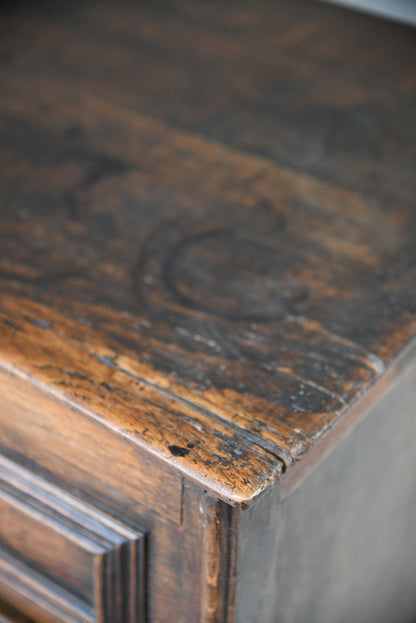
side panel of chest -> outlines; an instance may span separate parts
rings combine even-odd
[[[416,596],[414,582],[416,571],[416,458],[414,449],[416,444],[416,366],[414,362],[406,371],[402,371],[397,383],[336,446],[330,453],[309,470],[304,479],[290,483],[282,479],[281,486],[271,490],[255,505],[241,516],[241,528],[238,571],[236,623],[293,623],[329,623],[353,621],[357,623],[389,623],[394,620],[405,623],[414,621],[416,610]]]

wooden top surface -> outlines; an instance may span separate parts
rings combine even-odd
[[[233,504],[248,504],[330,429],[381,375],[416,333],[416,212],[415,208],[416,84],[416,36],[412,29],[306,0],[215,2],[174,0],[163,2],[30,2],[2,4],[0,26],[0,363],[132,439]]]

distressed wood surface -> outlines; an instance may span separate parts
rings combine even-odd
[[[205,572],[213,563],[212,542],[224,542],[219,536],[229,523],[217,524],[218,502],[201,489],[183,479],[174,467],[165,465],[155,456],[139,447],[137,443],[102,422],[94,414],[82,412],[41,386],[11,372],[0,373],[0,408],[1,454],[31,472],[34,483],[38,478],[53,484],[54,491],[68,491],[79,503],[131,527],[134,532],[146,532],[145,575],[146,594],[145,605],[147,620],[162,623],[174,620],[180,623],[188,623],[190,613],[205,623],[204,606],[210,611],[206,623],[211,623],[211,616],[222,607],[224,587],[219,583],[224,576],[223,563],[219,561],[216,574],[210,574],[209,586],[205,587]],[[46,623],[61,617],[43,600],[43,609],[37,597],[23,601],[21,590],[13,593],[10,588],[18,587],[17,580],[1,583],[2,572],[10,577],[8,560],[2,560],[1,554],[11,540],[18,544],[20,536],[13,537],[15,525],[6,514],[0,536],[0,597],[17,604],[38,623]],[[30,541],[26,556],[50,560],[53,535],[48,528],[47,518],[40,518],[29,510],[20,523],[21,537]],[[49,604],[61,599],[59,588],[38,584],[38,595],[49,588]],[[68,560],[60,554],[53,566],[63,576],[68,574]],[[74,564],[70,567],[81,576],[89,572],[83,565]],[[11,563],[19,564],[19,553],[14,550]],[[42,533],[50,536],[41,540]]]
[[[123,2],[11,3],[1,8],[0,65],[0,363],[4,374],[32,381],[39,388],[147,450],[232,504],[246,506],[334,425],[381,375],[416,332],[415,90],[416,56],[412,30],[310,2],[211,3],[178,1],[136,3]]]

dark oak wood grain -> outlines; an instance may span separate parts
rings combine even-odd
[[[19,621],[19,611],[39,623],[60,619],[117,622],[146,620],[156,623],[251,623],[261,612],[265,623],[289,612],[290,590],[275,592],[283,571],[272,558],[275,524],[294,543],[290,525],[303,504],[311,506],[311,534],[305,537],[305,551],[315,551],[319,490],[344,490],[357,517],[363,507],[360,496],[379,483],[388,452],[372,454],[372,476],[360,490],[353,452],[365,454],[369,436],[359,441],[357,424],[388,399],[414,359],[416,324],[416,95],[416,45],[413,29],[306,0],[245,0],[229,2],[75,0],[67,3],[37,0],[0,6],[0,464],[8,474],[0,491],[0,601],[0,620]],[[395,456],[404,455],[410,470],[416,467],[407,443],[400,437]],[[327,611],[323,596],[313,603],[309,623]],[[398,512],[411,514],[413,506],[396,490]],[[89,550],[80,534],[95,516]],[[332,482],[327,460],[336,462],[341,484]],[[390,554],[400,556],[405,543],[397,537]],[[348,570],[341,568],[341,584],[354,586]],[[399,473],[399,458],[390,469],[390,487]],[[381,496],[374,500],[370,517],[385,506]],[[308,494],[308,479],[315,469],[318,484]],[[394,426],[394,413],[381,417],[387,430]],[[139,564],[129,560],[137,536]],[[336,552],[336,535],[321,532]],[[331,582],[327,599],[332,600],[340,585]],[[340,604],[339,621],[348,619],[348,611]],[[84,614],[75,613],[76,601],[84,603]],[[367,560],[380,560],[370,547]],[[114,535],[103,545],[103,530]],[[286,578],[295,578],[296,560]],[[289,560],[291,547],[279,549]],[[413,434],[411,417],[403,424]],[[367,521],[362,534],[372,534]]]
[[[50,12],[38,30],[38,17],[9,17],[11,33],[2,44],[11,61],[3,65],[2,122],[3,175],[1,245],[2,305],[7,306],[6,293],[19,306],[31,305],[33,316],[20,337],[30,344],[30,333],[44,330],[46,347],[58,336],[86,357],[85,352],[109,378],[138,389],[147,400],[165,404],[157,419],[157,433],[150,425],[143,406],[135,409],[137,440],[198,481],[202,476],[225,499],[244,504],[257,495],[282,469],[274,454],[287,466],[333,425],[379,376],[415,331],[415,211],[410,209],[411,189],[400,183],[396,201],[379,200],[379,181],[360,195],[350,184],[312,178],[308,167],[289,170],[261,150],[255,155],[236,150],[242,142],[228,139],[229,147],[213,141],[196,98],[181,99],[187,112],[199,119],[201,137],[190,135],[179,122],[172,129],[174,102],[169,101],[170,116],[155,108],[159,120],[149,119],[149,107],[135,96],[150,99],[152,89],[162,88],[185,32],[196,47],[196,59],[202,52],[204,37],[188,25],[190,7],[180,3],[155,8],[126,6],[115,21],[124,36],[108,32],[115,14],[113,5],[76,4]],[[395,116],[398,131],[409,127],[409,137],[398,145],[387,126],[381,134],[390,158],[408,153],[414,117],[413,96],[405,73],[400,87],[401,109]],[[46,354],[39,354],[33,376],[63,392],[68,384],[73,392],[78,369],[47,371]],[[371,20],[370,37],[389,36],[402,54],[415,55],[406,29]],[[99,51],[112,41],[120,63],[130,57],[120,95],[116,96],[113,70],[104,63]],[[137,55],[144,44],[161,45],[157,72],[146,54],[133,72],[129,31],[137,21]],[[307,27],[292,44],[317,70],[326,64],[313,51],[317,36],[309,37]],[[276,21],[280,15],[295,21],[304,3],[278,7],[263,2],[258,14]],[[22,327],[18,315],[4,307],[3,342],[16,345]],[[78,26],[90,35],[79,52],[88,56],[86,67],[72,66],[77,48],[66,44]],[[342,29],[337,10],[322,9],[333,29],[339,24],[342,42],[357,18],[349,17]],[[100,400],[124,400],[121,387],[111,395],[111,382],[99,381]],[[370,96],[375,108],[389,106],[390,91],[379,86]],[[160,42],[166,20],[173,30],[168,42],[177,51],[168,55]],[[344,69],[358,91],[363,81],[353,62]],[[384,63],[388,55],[378,48],[365,76],[375,73],[374,63]],[[240,59],[241,81],[252,79],[254,68]],[[218,73],[201,68],[198,84],[201,88]],[[29,58],[16,47],[25,28]],[[214,4],[202,21],[202,31],[217,15]],[[117,413],[119,429],[128,429],[125,409]],[[252,104],[259,122],[265,118],[257,96]],[[257,136],[274,143],[274,135],[257,126]],[[243,43],[229,34],[229,47],[237,53]],[[241,489],[239,474],[247,474],[248,490]],[[97,67],[98,75],[89,82],[83,75]],[[228,19],[247,14],[242,4]],[[267,44],[253,56],[267,59]],[[78,401],[90,409],[84,388]],[[281,84],[276,73],[265,84]],[[143,71],[152,73],[152,80],[141,81]],[[233,120],[241,107],[228,107]],[[160,29],[151,26],[160,13]],[[364,166],[359,178],[369,178]],[[237,34],[248,30],[243,21]],[[338,176],[346,169],[340,161]],[[145,23],[151,34],[142,34]],[[238,124],[242,133],[248,122]]]

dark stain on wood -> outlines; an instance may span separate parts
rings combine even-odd
[[[187,448],[182,447],[174,445],[170,444],[172,445],[169,445],[169,450],[173,456],[178,457],[183,457],[189,454],[190,450]]]

